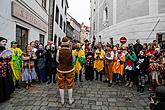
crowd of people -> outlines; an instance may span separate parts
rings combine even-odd
[[[107,82],[107,87],[111,87],[113,85],[125,86],[131,88],[135,85],[137,86],[137,91],[141,93],[144,92],[147,82],[150,86],[148,90],[154,92],[157,86],[165,84],[165,52],[162,52],[160,47],[156,40],[151,43],[140,45],[140,40],[136,40],[136,44],[130,44],[127,46],[123,44],[121,45],[113,45],[109,43],[103,44],[100,41],[97,45],[94,40],[94,42],[90,43],[86,40],[84,44],[78,43],[74,44],[68,43],[69,41],[65,38],[62,43],[58,47],[50,42],[45,46],[37,41],[33,41],[26,45],[25,49],[23,51],[17,47],[17,42],[12,40],[11,44],[11,48],[7,49],[6,50],[5,46],[8,40],[0,36],[0,54],[5,50],[12,51],[12,55],[10,56],[0,58],[0,101],[5,101],[3,100],[9,99],[11,93],[13,93],[15,88],[20,88],[20,82],[24,81],[26,85],[25,88],[28,89],[33,86],[32,82],[36,81],[49,84],[58,82],[60,90],[60,94],[62,98],[62,103],[64,103],[63,97],[64,93],[64,84],[60,83],[67,80],[69,90],[68,93],[72,94],[73,80],[78,83],[78,81],[83,82],[83,74],[85,74],[85,80],[89,81],[98,80],[102,81],[105,85]],[[70,73],[73,78],[69,79],[65,78],[61,73],[65,73],[66,71]],[[70,104],[74,101],[70,98]],[[67,57],[72,53],[72,57]],[[72,52],[70,50],[66,51],[68,48],[72,50]],[[69,96],[72,97],[72,95]]]

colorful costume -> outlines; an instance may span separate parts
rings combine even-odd
[[[62,40],[61,48],[57,51],[57,61],[59,64],[57,68],[57,76],[56,74],[58,81],[58,85],[60,93],[61,99],[61,103],[64,104],[64,91],[65,83],[66,83],[68,90],[69,100],[69,104],[72,104],[74,100],[73,101],[72,94],[73,89],[72,91],[74,81],[74,77],[75,71],[74,67],[72,63],[73,59],[72,51],[69,47],[69,42],[67,38],[65,36]]]
[[[112,69],[113,73],[114,73],[116,82],[118,83],[118,80],[120,83],[124,74],[124,69],[125,55],[123,52],[117,53],[119,52],[115,52],[114,57],[113,61],[114,59],[114,61]]]
[[[20,80],[22,76],[22,70],[21,72],[22,68],[22,61],[21,56],[23,52],[22,51],[20,48],[17,48],[13,49],[15,48],[11,48],[9,49],[13,52],[12,57],[12,58],[11,62],[10,62],[13,73],[14,78],[13,76],[14,80]]]
[[[109,85],[110,87],[112,83],[113,75],[112,68],[113,64],[114,52],[111,50],[107,51],[107,52],[105,56],[105,75],[106,77],[109,81]]]
[[[99,50],[101,49],[97,49],[95,52],[94,59],[95,57],[94,65],[95,71],[96,69],[96,80],[98,80],[98,76],[100,73],[100,81],[102,81],[102,75],[103,73],[102,72],[104,68],[104,64],[105,52],[103,49]]]
[[[81,71],[83,67],[82,67],[85,63],[86,62],[85,59],[85,52],[84,51],[79,48],[81,48],[80,44],[77,44],[77,48],[79,49],[75,49],[73,52],[73,54],[75,58],[74,63],[75,67],[75,71],[76,75],[75,73],[76,78],[75,76],[76,79],[74,80],[77,80],[77,76],[79,75],[79,79],[81,83],[82,79],[82,75]]]
[[[4,57],[6,58],[0,57],[0,102],[4,101],[10,98],[10,94],[14,92],[14,85],[12,76],[12,72],[10,64],[11,58],[9,57]],[[0,37],[0,53],[4,52],[6,50],[4,46],[2,46],[1,41],[3,41],[4,41],[4,39],[7,44],[7,39],[6,39],[2,37]]]

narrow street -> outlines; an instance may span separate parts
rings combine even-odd
[[[68,105],[68,96],[66,90],[65,93],[65,104],[63,107],[60,102],[60,97],[59,93],[57,89],[57,85],[51,84],[50,85],[44,84],[34,84],[34,87],[29,90],[27,90],[23,88],[20,90],[15,90],[17,91],[13,94],[11,99],[1,104],[0,105],[0,110],[92,110],[143,110],[149,110],[148,102],[149,91],[148,93],[146,89],[145,92],[141,94],[136,92],[136,87],[135,85],[132,89],[128,88],[125,88],[123,84],[120,88],[118,85],[114,85],[111,87],[107,87],[107,83],[92,81],[94,82],[85,81],[83,82],[75,85],[73,96],[75,100],[75,103],[71,105]]]

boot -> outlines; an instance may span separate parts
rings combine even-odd
[[[129,88],[132,88],[133,86],[133,82],[131,82],[129,86]]]
[[[20,89],[19,82],[19,80],[15,80],[17,81],[14,83],[16,83],[15,88]]]
[[[144,86],[141,86],[140,91],[140,93],[143,93],[144,91]]]
[[[111,87],[112,86],[112,82],[109,81],[108,83],[108,87]]]
[[[141,89],[141,85],[138,85],[137,90],[138,93]]]
[[[126,82],[125,86],[126,88],[129,84],[129,81],[127,81],[127,84]]]
[[[24,87],[28,90],[29,89],[29,85],[30,84],[26,83],[26,87]]]
[[[29,87],[33,87],[32,82],[29,82]]]
[[[64,89],[59,89],[60,93],[61,100],[61,104],[64,105]]]
[[[73,104],[74,100],[72,97],[72,95],[73,89],[68,89],[69,102],[70,105]]]

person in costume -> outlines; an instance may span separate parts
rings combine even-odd
[[[102,44],[100,42],[98,45],[98,48],[95,52],[94,58],[95,58],[94,64],[94,68],[96,71],[96,79],[94,80],[98,80],[99,74],[100,76],[100,81],[102,81],[102,76],[104,69],[104,64],[105,52],[102,48]]]
[[[36,56],[34,52],[32,52],[31,48],[32,47],[28,44],[25,49],[25,51],[22,55],[23,64],[22,77],[22,81],[25,81],[26,83],[26,89],[29,89],[29,87],[32,87],[32,80],[35,80],[36,78],[36,74],[34,64],[35,59],[36,61]]]
[[[139,58],[137,62],[136,66],[138,73],[138,85],[137,92],[141,92],[140,93],[144,92],[145,81],[145,77],[147,64],[147,58],[144,52],[145,51],[140,51],[139,56],[138,54],[139,57],[137,58]]]
[[[0,102],[4,101],[10,98],[10,94],[13,93],[15,88],[14,89],[14,84],[12,76],[12,70],[10,65],[11,57],[10,55],[6,55],[5,57],[0,56]],[[0,54],[4,53],[7,49],[6,50],[5,46],[7,42],[7,39],[2,37],[0,37]]]
[[[107,45],[107,49],[105,57],[105,75],[107,79],[108,83],[108,86],[111,87],[113,78],[112,68],[113,64],[114,53],[112,49],[111,45]]]
[[[22,51],[21,49],[17,47],[17,42],[16,41],[12,41],[11,44],[11,48],[9,49],[13,52],[12,57],[12,58],[11,62],[10,62],[13,73],[13,78],[15,82],[15,87],[19,89],[20,88],[19,85],[19,80],[21,79],[22,75],[22,61],[21,57],[23,52]]]
[[[93,70],[94,62],[94,51],[92,47],[92,45],[89,45],[88,49],[86,51],[86,58],[85,71],[85,78],[88,82],[88,80],[92,81],[94,78],[94,68]]]
[[[124,72],[124,64],[126,57],[125,59],[125,54],[121,51],[123,50],[117,49],[116,45],[113,49],[114,51],[114,57],[113,62],[114,60],[112,70],[114,74],[116,84],[120,83],[118,84],[122,85],[121,84],[123,78]]]
[[[132,88],[133,84],[135,81],[134,80],[136,75],[135,74],[135,64],[137,60],[137,57],[135,53],[132,49],[133,48],[129,48],[128,51],[128,53],[126,57],[126,69],[125,67],[126,71],[126,75],[127,79],[126,77],[127,81],[125,85],[126,86],[130,86],[128,87]]]
[[[55,80],[56,72],[57,72],[56,69],[58,64],[56,60],[56,56],[57,50],[56,46],[53,44],[51,44],[50,51],[50,68],[49,66],[50,70],[50,73],[48,73],[49,79],[48,84],[52,83],[50,82],[56,83],[56,78]],[[53,80],[52,78],[53,76]]]
[[[64,102],[64,92],[65,84],[67,85],[69,100],[69,104],[71,104],[75,101],[74,100],[72,97],[73,87],[74,79],[75,69],[73,63],[73,54],[72,50],[69,45],[69,41],[67,37],[64,37],[62,40],[61,46],[62,47],[57,50],[57,61],[59,64],[57,68],[57,72],[56,76],[58,81],[58,85],[61,99],[61,103],[63,106]]]
[[[83,67],[83,65],[84,65],[86,61],[85,60],[85,53],[81,48],[81,44],[79,43],[77,43],[76,48],[73,52],[75,59],[74,66],[75,64],[75,80],[76,82],[78,78],[80,82],[84,82],[82,80],[82,71],[81,71]]]
[[[39,47],[37,51],[36,52],[36,57],[37,57],[36,61],[36,65],[38,69],[39,74],[41,79],[39,80],[42,82],[46,82],[47,81],[45,67],[46,66],[45,63],[46,62],[45,57],[45,53],[44,49],[43,44],[39,44]]]

